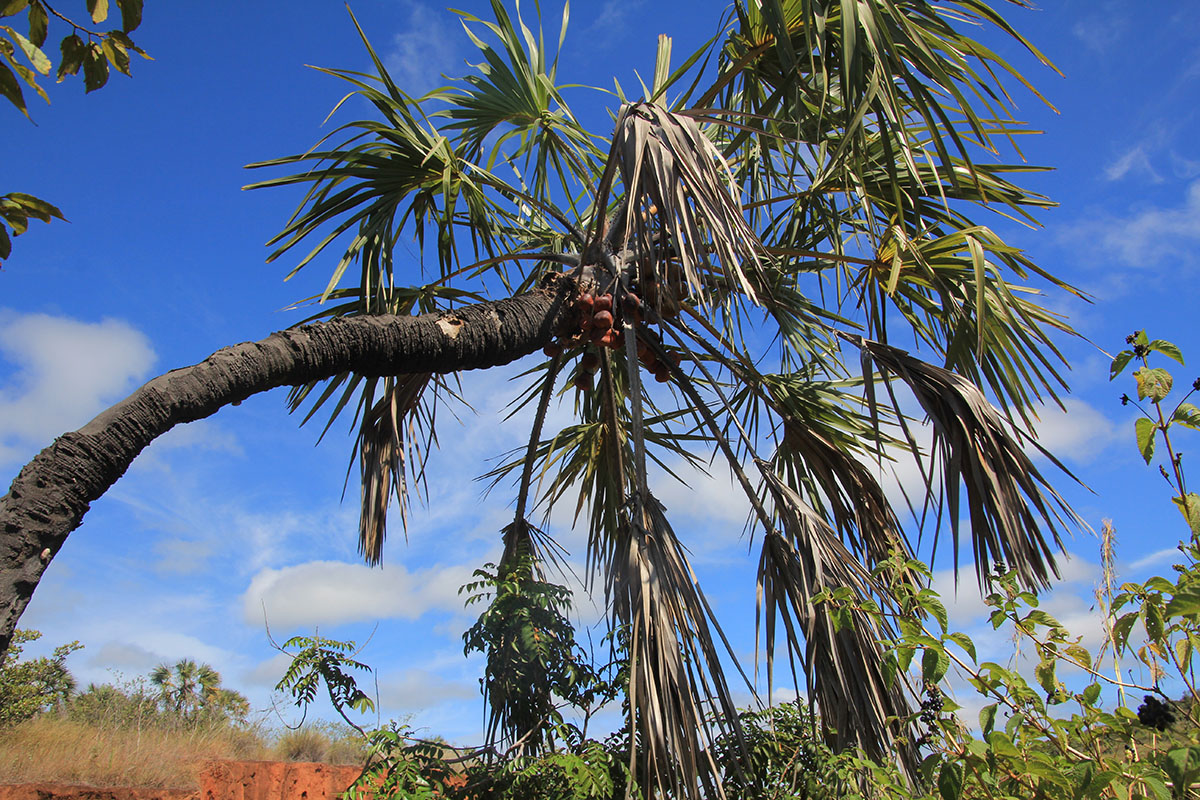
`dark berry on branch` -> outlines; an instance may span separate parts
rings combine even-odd
[[[1161,732],[1166,730],[1174,721],[1174,715],[1169,706],[1152,695],[1144,695],[1144,703],[1138,708],[1137,715],[1139,722],[1145,726],[1154,728]]]

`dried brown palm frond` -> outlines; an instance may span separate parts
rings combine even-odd
[[[1067,468],[1035,442],[1006,424],[1000,412],[989,403],[979,388],[962,376],[922,361],[897,348],[857,336],[845,336],[863,353],[864,373],[870,376],[872,363],[886,376],[890,373],[907,385],[933,425],[932,457],[940,468],[953,539],[954,559],[957,568],[960,537],[960,482],[966,493],[976,571],[981,586],[988,587],[993,564],[1002,564],[1016,571],[1023,585],[1034,590],[1049,587],[1051,575],[1059,576],[1053,550],[1063,550],[1058,527],[1083,523],[1046,480],[1022,447],[1025,441],[1069,475]],[[873,383],[868,381],[868,403],[875,407]]]
[[[624,218],[617,222],[625,240],[616,244],[633,248],[639,257],[641,272],[638,278],[647,298],[662,303],[681,299],[685,292],[703,301],[714,283],[738,287],[753,300],[755,296],[752,283],[743,270],[747,262],[752,268],[759,246],[757,237],[744,219],[733,178],[722,156],[694,119],[648,102],[623,105],[614,131],[613,152],[625,191]],[[656,292],[669,291],[679,296],[663,298]]]
[[[383,396],[364,412],[356,444],[362,477],[359,551],[370,566],[381,562],[386,534],[387,511],[393,494],[397,500],[403,521],[406,528],[408,499],[407,465],[411,462],[422,464],[429,447],[413,436],[413,415],[419,414],[421,397],[433,376],[428,373],[413,373],[385,379]]]
[[[773,685],[777,619],[782,620],[789,656],[799,656],[810,702],[818,707],[825,730],[836,749],[858,746],[876,760],[895,760],[913,777],[920,757],[902,733],[900,722],[911,713],[905,690],[895,675],[890,680],[884,672],[881,640],[894,638],[878,618],[850,604],[835,607],[829,602],[813,603],[817,593],[851,588],[855,602],[879,594],[871,576],[849,552],[829,525],[788,486],[768,469],[763,469],[765,488],[772,499],[782,532],[769,530],[764,537],[758,573],[756,638],[765,619],[765,645],[768,685]],[[792,660],[794,678],[797,666]]]
[[[724,643],[724,636],[701,592],[683,548],[667,520],[663,506],[650,495],[633,494],[615,539],[615,553],[610,563],[606,588],[614,625],[627,632],[629,681],[627,693],[631,728],[630,766],[648,796],[684,798],[724,798],[720,777],[711,752],[714,723],[740,741],[737,711],[724,677],[714,633]],[[712,703],[711,714],[704,704]]]

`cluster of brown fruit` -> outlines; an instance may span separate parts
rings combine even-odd
[[[625,333],[621,324],[626,318],[635,323],[642,321],[644,307],[639,297],[634,292],[625,292],[617,305],[611,292],[598,295],[584,293],[578,297],[575,304],[577,315],[559,334],[556,340],[545,346],[544,353],[550,357],[555,357],[567,350],[582,346],[586,349],[581,357],[574,385],[580,390],[590,390],[594,384],[594,375],[600,364],[599,348],[620,349],[625,345]],[[652,349],[643,341],[638,341],[638,359],[661,383],[669,380],[669,366],[658,361]],[[672,353],[668,358],[676,367],[681,361],[680,353]]]

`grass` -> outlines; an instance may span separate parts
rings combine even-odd
[[[47,713],[0,732],[0,783],[56,782],[151,788],[197,788],[197,774],[206,761],[217,759],[242,760],[305,761],[361,764],[366,755],[359,742],[332,725],[310,724],[295,730],[273,732],[260,726],[219,723],[192,725],[135,724],[140,720],[102,719],[73,719],[65,714]]]

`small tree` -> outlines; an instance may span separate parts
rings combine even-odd
[[[23,645],[41,638],[42,634],[35,630],[17,630],[9,650],[0,653],[0,728],[24,721],[69,699],[75,687],[75,681],[65,664],[66,657],[84,647],[76,641],[55,648],[52,655],[21,661]]]

